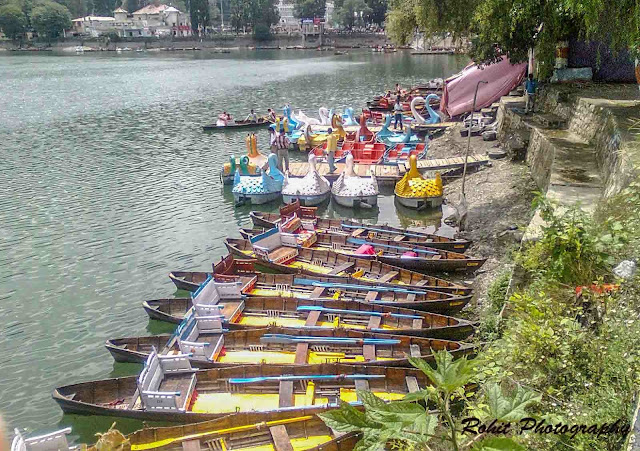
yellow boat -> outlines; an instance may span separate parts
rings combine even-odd
[[[240,169],[241,175],[257,175],[260,171],[257,169],[262,169],[267,165],[268,157],[261,153],[257,147],[257,136],[253,133],[248,135],[245,139],[247,151],[247,155],[239,158],[231,156],[229,162],[224,163],[221,175],[224,184],[233,184],[233,181],[236,169]]]
[[[411,155],[409,159],[410,169],[396,185],[394,190],[395,196],[399,203],[409,208],[420,209],[430,206],[435,207],[442,205],[443,189],[442,180],[439,172],[436,172],[435,179],[427,179],[422,176],[418,170],[417,165],[417,156]]]
[[[264,365],[241,366],[200,370],[193,369],[184,355],[159,356],[155,351],[149,357],[140,375],[86,382],[55,388],[53,398],[66,413],[85,414],[135,418],[141,420],[192,423],[219,418],[239,413],[255,413],[261,421],[270,420],[274,414],[288,413],[290,417],[299,416],[302,411],[319,412],[336,407],[341,402],[355,403],[359,400],[355,390],[369,390],[385,401],[398,400],[414,390],[425,389],[430,383],[422,371],[410,368],[332,364],[298,366]]]
[[[146,428],[127,435],[132,451],[160,450],[191,451],[209,450],[224,451],[273,451],[287,449],[298,451],[326,450],[337,451],[351,451],[360,437],[354,433],[338,433],[329,428],[315,415],[302,415],[292,418],[287,414],[274,413],[269,416],[269,421],[262,421],[261,416],[254,413],[243,413],[220,419],[189,425],[168,427]]]
[[[307,125],[302,135],[298,138],[297,143],[299,149],[302,150],[311,150],[310,149],[321,145],[325,143],[329,135],[326,132],[322,133],[313,133],[311,125]],[[346,136],[346,133],[342,125],[338,120],[334,120],[335,128],[332,129],[332,134],[336,135],[338,140],[344,140]],[[328,129],[325,125],[323,128]],[[319,127],[318,130],[322,130]]]

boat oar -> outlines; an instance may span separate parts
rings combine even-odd
[[[296,311],[319,311],[325,313],[339,313],[372,316],[388,317],[401,318],[418,319],[422,319],[422,316],[403,314],[399,314],[383,312],[367,311],[363,311],[343,309],[337,309],[327,308],[320,306],[299,306]]]
[[[261,342],[282,344],[289,343],[300,343],[323,344],[343,344],[362,345],[366,344],[379,345],[392,345],[401,343],[401,340],[395,339],[374,339],[368,338],[362,339],[343,337],[324,337],[302,336],[298,336],[283,334],[265,334],[260,339]]]
[[[385,375],[353,374],[354,375],[340,374],[334,375],[297,375],[275,376],[266,376],[247,378],[231,378],[227,381],[232,384],[246,384],[264,382],[298,381],[317,380],[350,380],[373,379],[385,379]]]
[[[438,255],[439,253],[435,251],[431,251],[424,249],[411,249],[404,247],[396,246],[385,244],[375,243],[369,242],[365,240],[354,238],[348,238],[346,242],[359,245],[367,244],[376,247],[381,247],[385,248],[392,249],[399,251],[411,250],[417,253],[422,253],[432,255]]]
[[[410,290],[403,288],[393,287],[377,286],[373,285],[369,286],[353,284],[348,284],[324,282],[301,278],[295,278],[294,283],[296,284],[317,287],[322,287],[346,289],[385,292],[395,292],[419,295],[431,290]]]
[[[367,226],[363,224],[353,225],[342,223],[341,227],[348,229],[363,229],[366,231],[371,231],[378,232],[395,234],[400,235],[405,235],[411,237],[424,238],[426,234],[420,234],[412,233],[408,231],[398,231],[385,229],[381,229]]]

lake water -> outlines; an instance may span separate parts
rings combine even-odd
[[[10,426],[44,431],[71,424],[77,437],[91,441],[94,432],[107,430],[113,418],[64,416],[49,394],[56,385],[137,373],[139,366],[114,363],[102,344],[109,338],[170,332],[171,326],[149,321],[140,304],[143,300],[174,295],[175,289],[167,277],[169,270],[206,270],[225,253],[223,239],[248,222],[249,207],[234,208],[230,189],[221,187],[218,172],[231,153],[244,154],[244,133],[204,134],[200,128],[224,109],[240,117],[253,107],[261,111],[287,103],[315,118],[320,106],[361,108],[372,96],[400,82],[404,86],[454,74],[468,62],[462,57],[359,53],[335,56],[322,52],[266,51],[223,55],[203,53],[162,54],[0,55],[0,317],[0,411]],[[378,209],[357,211],[324,207],[320,213],[333,217],[357,218],[405,226],[440,224],[439,215],[418,213],[395,206],[391,189],[380,198]],[[139,422],[118,420],[118,427],[126,432],[142,426]],[[265,152],[266,131],[260,131],[258,145]]]

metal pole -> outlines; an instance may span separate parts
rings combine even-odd
[[[224,19],[223,4],[223,0],[220,0],[220,4],[221,22],[221,34],[224,33]]]
[[[488,84],[488,82],[486,81],[481,80],[477,83],[474,95],[472,111],[469,118],[468,137],[463,170],[462,185],[461,190],[461,194],[463,201],[465,198],[465,185],[467,169],[469,151],[470,149],[471,133],[473,121],[473,117],[476,107],[476,102],[478,89],[480,84]]]

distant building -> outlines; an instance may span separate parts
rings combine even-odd
[[[121,37],[178,36],[188,36],[192,34],[189,16],[172,6],[161,4],[150,4],[130,14],[121,7],[114,10],[114,17],[103,17],[89,16],[73,20],[73,33],[92,36],[94,37],[112,32],[116,33]]]
[[[82,17],[72,20],[72,28],[71,33],[76,34],[87,35],[92,37],[96,37],[100,35],[105,34],[111,31],[114,31],[116,19],[113,17],[89,16]]]
[[[294,4],[292,0],[279,0],[277,7],[280,15],[280,19],[279,28],[286,32],[299,31],[300,29],[300,20],[294,17],[293,10],[294,12]]]

